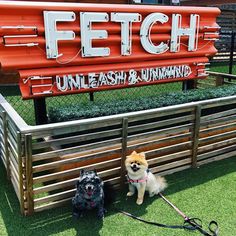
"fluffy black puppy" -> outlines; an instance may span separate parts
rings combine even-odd
[[[103,185],[104,185],[101,179],[97,174],[96,171],[87,171],[81,170],[79,179],[78,180],[76,186],[77,188],[75,196],[72,198],[73,212],[73,216],[77,217],[77,218],[82,216],[83,211],[88,210],[90,210],[96,208],[98,209],[98,217],[103,219],[105,210],[104,207],[104,194]]]

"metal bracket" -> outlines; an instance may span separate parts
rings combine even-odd
[[[205,67],[206,66],[211,64],[207,62],[205,63],[195,63],[193,64],[197,67],[196,69],[197,73],[197,77],[202,77],[207,76],[210,74],[208,73],[210,69]],[[198,68],[198,67],[202,67],[203,68]]]
[[[53,81],[53,77],[49,76],[29,76],[28,78],[24,79],[23,80],[23,84],[25,84],[29,82],[29,86],[31,95],[36,95],[49,94],[53,93],[52,89],[54,85]],[[33,89],[37,88],[41,88],[43,87],[50,87],[50,89],[48,90],[46,90],[42,92],[38,92],[34,93],[33,90]],[[32,85],[31,81],[42,81],[44,80],[51,80],[51,84],[50,82],[48,83],[43,83],[39,84],[41,83],[34,84]]]
[[[25,43],[11,44],[7,44],[6,41],[8,38],[25,38],[34,37],[38,37],[38,35],[10,35],[8,36],[3,36],[3,42],[4,46],[8,47],[23,46],[31,47],[33,46],[37,46],[40,44],[38,43],[33,43],[35,42],[29,43]]]
[[[23,83],[26,84],[30,79],[30,81],[35,80],[39,80],[52,79],[52,77],[50,76],[46,77],[48,76],[30,76],[25,79],[23,79]]]
[[[222,28],[219,26],[205,26],[202,28],[207,29],[220,30]]]
[[[33,42],[27,43],[7,43],[7,39],[13,39],[32,38],[32,37],[34,38],[38,37],[38,30],[36,26],[30,26],[18,25],[16,26],[1,26],[0,28],[2,29],[17,30],[22,31],[20,30],[33,29],[31,30],[35,32],[35,34],[25,34],[17,35],[19,34],[13,35],[4,35],[3,38],[3,42],[4,46],[9,47],[13,47],[24,46],[28,47],[37,46],[40,44],[38,43]]]
[[[194,63],[194,65],[199,66],[203,66],[210,65],[210,63],[208,62],[206,63]]]
[[[35,26],[30,26],[18,25],[16,26],[1,26],[0,28],[5,29],[16,29],[20,30],[25,29],[31,29],[35,31],[37,31],[37,27]]]
[[[210,69],[208,68],[200,68],[198,69],[197,70],[197,77],[202,77],[209,76],[209,73],[208,73]]]
[[[208,40],[215,41],[219,40],[219,33],[217,32],[204,32],[203,35],[203,40]]]

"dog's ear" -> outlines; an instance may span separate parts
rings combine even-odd
[[[101,188],[102,187],[104,187],[104,182],[102,180],[100,183]]]
[[[129,155],[125,157],[128,158],[133,155],[136,155],[137,153],[138,152],[134,151]]]
[[[80,176],[82,176],[84,173],[85,172],[83,168],[80,172]]]
[[[146,153],[142,152],[140,154],[139,152],[139,156],[142,158],[145,158],[145,154]]]
[[[76,189],[78,189],[80,184],[80,177],[79,179],[76,183]]]

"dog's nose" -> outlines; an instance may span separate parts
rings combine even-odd
[[[86,186],[86,190],[91,191],[94,189],[94,186],[90,184]]]

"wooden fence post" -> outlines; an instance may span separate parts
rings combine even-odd
[[[9,181],[11,177],[10,168],[10,159],[9,155],[8,142],[8,130],[7,125],[8,127],[8,122],[6,118],[6,112],[4,111],[2,112],[3,126],[4,140],[4,144],[6,159],[6,165],[7,177]]]
[[[192,167],[197,167],[197,157],[199,141],[200,122],[201,116],[201,105],[197,105],[195,109],[195,123],[193,131],[193,137],[192,135],[193,139],[192,152]]]
[[[224,77],[222,75],[218,75],[215,77],[216,81],[215,79],[216,87],[221,86],[224,84]]]
[[[125,161],[127,153],[127,141],[128,131],[127,133],[128,125],[128,118],[123,118],[122,121],[122,148],[121,165],[121,187],[122,189],[125,185],[126,180],[125,177],[126,174]]]
[[[24,214],[24,209],[25,211],[24,204],[24,198],[23,181],[23,170],[22,149],[21,134],[18,130],[17,132],[17,151],[18,159],[19,179],[19,188],[20,194],[19,192],[20,196],[20,205],[21,213]]]
[[[24,213],[27,215],[32,215],[34,211],[34,207],[33,190],[33,181],[32,162],[32,135],[30,134],[26,134],[25,137],[25,145],[26,163],[26,179],[27,205],[27,211]]]
[[[234,56],[234,49],[235,39],[235,35],[236,33],[233,31],[231,34],[231,42],[230,57],[229,70],[229,74],[232,74],[233,70]],[[228,80],[231,82],[231,79]]]

